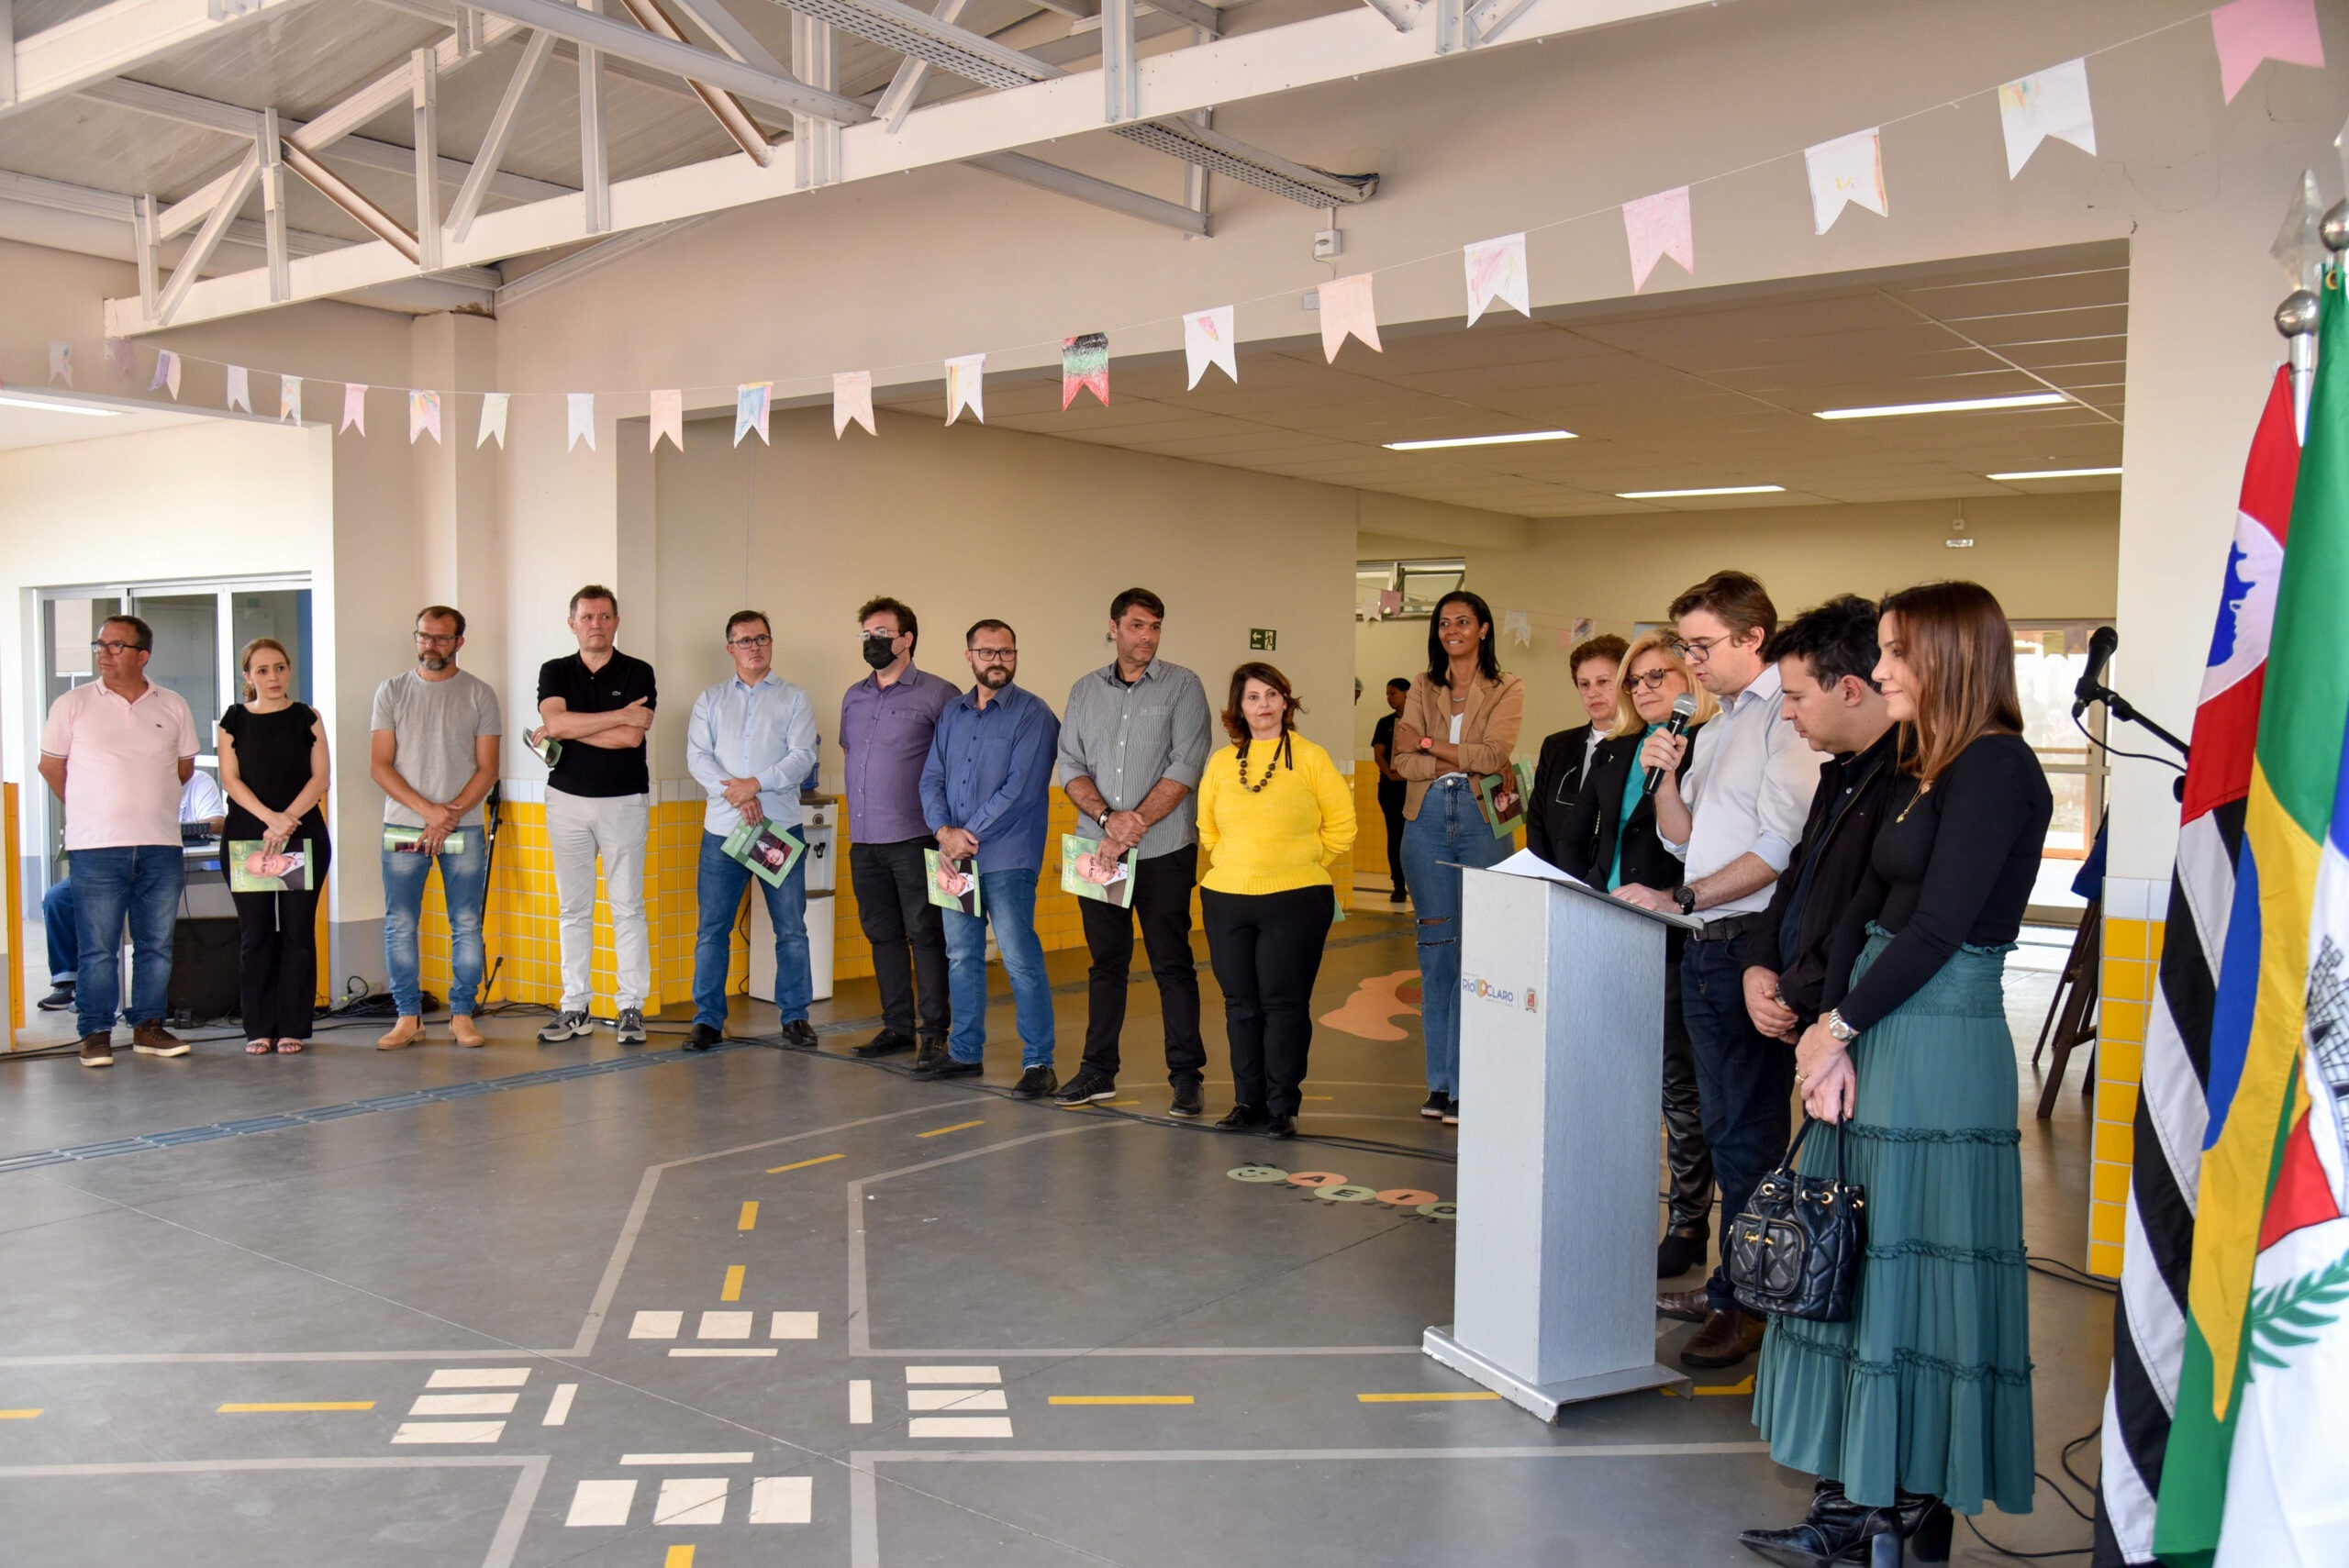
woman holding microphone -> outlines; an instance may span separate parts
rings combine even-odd
[[[301,1052],[312,1031],[316,991],[315,913],[331,856],[321,805],[330,780],[328,751],[319,714],[289,696],[290,658],[281,642],[263,637],[248,643],[240,654],[244,701],[229,707],[217,722],[218,775],[228,806],[224,840],[260,840],[269,866],[278,867],[285,891],[233,893],[239,923],[241,1006],[249,1055]],[[281,863],[287,851],[300,853],[299,873]]]
[[[1790,1529],[1745,1531],[1742,1541],[1772,1561],[1793,1564],[1860,1559],[1874,1536],[1895,1534],[1924,1562],[1946,1560],[1954,1512],[2030,1512],[2033,1499],[2032,1414],[2014,1048],[2002,1004],[2001,971],[2026,909],[2052,809],[2050,789],[2021,729],[2010,628],[1996,598],[1974,583],[1945,582],[1903,590],[1880,604],[1881,659],[1873,674],[1895,721],[1912,727],[1897,787],[1870,852],[1869,873],[1839,933],[1820,1018],[1798,1041],[1796,1083],[1810,1116],[1840,1125],[1845,1178],[1865,1190],[1868,1241],[1851,1320],[1842,1324],[1774,1318],[1763,1341],[1753,1417],[1778,1462],[1819,1476],[1809,1518]],[[1832,1173],[1837,1151],[1833,1135],[1804,1143],[1805,1173]]]

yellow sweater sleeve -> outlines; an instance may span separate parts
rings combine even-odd
[[[1197,796],[1196,823],[1199,848],[1211,862],[1222,836],[1217,823],[1216,813],[1219,799],[1225,792],[1227,768],[1236,767],[1237,747],[1228,746],[1211,755],[1203,772]]]
[[[1350,781],[1340,773],[1329,753],[1317,746],[1310,761],[1311,783],[1319,808],[1323,866],[1332,866],[1353,848],[1357,835],[1357,823]]]

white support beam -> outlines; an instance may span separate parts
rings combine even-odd
[[[817,90],[789,78],[774,76],[718,54],[660,37],[557,0],[474,0],[481,9],[568,39],[584,50],[593,50],[730,92],[747,100],[810,117],[844,125],[863,122],[870,114],[861,104],[834,93]]]
[[[99,83],[195,44],[284,14],[304,0],[240,0],[233,6],[219,0],[115,0],[10,44],[15,95],[0,105],[0,116]]]
[[[605,234],[612,229],[607,145],[603,109],[603,86],[600,51],[584,44],[578,50],[578,110],[582,166],[584,231],[589,235]]]
[[[840,126],[796,114],[792,122],[795,179],[798,189],[809,189],[836,183],[840,175]],[[791,21],[792,71],[798,79],[828,92],[837,89],[839,79],[837,41],[832,28],[815,16],[795,11]]]
[[[893,133],[898,128],[918,97],[931,67],[929,61],[912,55],[903,56],[890,83],[874,105],[874,114]],[[968,0],[939,0],[932,15],[937,21],[951,25],[957,21]]]
[[[134,257],[139,286],[139,303],[142,319],[152,320],[155,312],[159,284],[157,206],[155,197],[150,194],[139,196],[134,206],[132,215]]]
[[[1219,36],[1221,28],[1221,13],[1204,0],[1141,0],[1144,4],[1210,37]]]
[[[405,229],[397,221],[342,180],[312,155],[289,141],[283,148],[285,164],[324,196],[374,234],[407,262],[410,269],[420,268],[421,251],[417,237]]]
[[[0,109],[5,109],[15,102],[17,95],[15,43],[14,0],[0,0]]]
[[[412,94],[414,153],[413,158],[417,206],[416,228],[419,244],[421,268],[428,272],[440,271],[442,255],[438,146],[439,80],[435,50],[418,48],[411,56],[414,77]]]
[[[763,166],[771,160],[774,150],[741,103],[734,95],[701,82],[689,80],[686,83],[730,137],[755,161]],[[620,0],[634,19],[650,33],[682,44],[685,42],[683,33],[654,0]]]
[[[988,153],[964,161],[967,165],[1038,188],[1177,230],[1188,236],[1206,238],[1210,231],[1207,213],[1015,152]]]
[[[262,155],[257,141],[239,165],[228,189],[208,217],[183,255],[157,301],[154,321],[159,327],[170,324],[210,260],[258,178]]]
[[[1140,118],[1139,73],[1134,34],[1134,0],[1101,0],[1101,40],[1105,123],[1115,124]]]
[[[260,180],[263,208],[265,266],[272,303],[282,303],[290,295],[289,250],[286,226],[282,134],[274,109],[263,112],[263,129],[260,142],[261,159]]]
[[[526,273],[495,290],[493,306],[497,311],[530,296],[568,283],[638,251],[662,242],[710,220],[706,216],[613,236]]]
[[[1399,31],[1409,32],[1417,18],[1417,11],[1413,8],[1418,0],[1365,0],[1366,4],[1386,18]]]
[[[791,75],[787,67],[733,14],[724,0],[674,0],[679,9],[708,36],[718,49],[733,60],[777,76]]]
[[[551,33],[533,32],[526,44],[476,153],[475,161],[462,181],[446,224],[451,239],[462,243],[467,237],[483,201],[491,189],[510,143],[523,106],[551,56],[555,40]]]

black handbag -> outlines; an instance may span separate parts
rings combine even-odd
[[[1762,1179],[1748,1204],[1729,1227],[1726,1268],[1736,1301],[1748,1311],[1829,1322],[1849,1321],[1865,1248],[1865,1190],[1843,1180],[1843,1151],[1838,1126],[1834,1176],[1804,1176],[1798,1172],[1798,1155],[1815,1121],[1808,1117],[1779,1166]]]

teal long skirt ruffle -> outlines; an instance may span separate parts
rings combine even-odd
[[[1834,1324],[1773,1317],[1762,1349],[1754,1396],[1754,1423],[1779,1464],[1842,1482],[1849,1496],[1865,1506],[1890,1506],[1896,1489],[1941,1496],[1957,1512],[1979,1514],[1986,1498],[2006,1513],[2030,1512],[2033,1496],[2033,1430],[2014,1046],[2003,1008],[2001,976],[2005,951],[1965,946],[1909,1000],[1854,1041],[1857,1109],[1842,1130],[1846,1178],[1865,1187],[1868,1242],[1852,1320]],[[1805,1142],[1800,1163],[1806,1174],[1833,1172],[1836,1140],[1824,1127]],[[1877,928],[1854,970],[1863,973],[1890,939]]]

